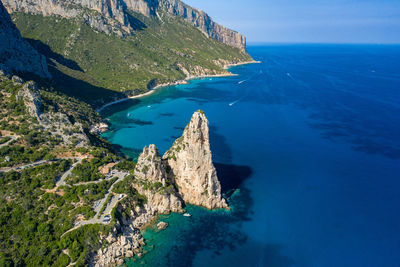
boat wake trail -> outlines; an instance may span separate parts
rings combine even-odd
[[[229,106],[232,106],[239,102],[241,99],[237,100],[231,103],[229,103]]]

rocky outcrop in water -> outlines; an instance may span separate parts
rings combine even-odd
[[[186,127],[182,135],[165,154],[162,160],[154,144],[144,148],[142,153],[139,158],[135,170],[135,187],[139,193],[146,196],[148,200],[148,204],[160,213],[165,213],[171,211],[183,211],[180,196],[184,202],[204,207],[209,209],[228,208],[225,200],[221,195],[221,186],[217,176],[216,170],[212,162],[212,157],[209,140],[209,130],[208,121],[203,111],[198,111],[193,114],[190,122]],[[176,186],[178,192],[174,191]]]
[[[184,202],[205,207],[209,209],[229,208],[225,200],[221,195],[221,186],[213,163],[210,149],[208,120],[202,111],[196,111],[192,117],[191,121],[186,127],[181,138],[177,139],[169,151],[161,158],[155,144],[144,148],[139,158],[134,171],[135,178],[132,186],[142,195],[146,195],[147,201],[143,206],[133,203],[134,207],[127,218],[122,218],[117,225],[119,232],[115,228],[109,236],[103,238],[109,245],[105,248],[99,249],[94,257],[90,266],[108,266],[123,265],[123,258],[129,258],[135,255],[141,255],[141,247],[145,244],[139,230],[153,222],[158,214],[173,212],[184,212],[183,207]],[[160,222],[155,226],[159,231],[168,227],[168,223]],[[128,208],[120,204],[117,209],[121,212]]]
[[[20,33],[12,21],[1,1],[0,2],[0,70],[2,70],[6,73],[10,72],[33,73],[45,78],[50,78],[45,58],[36,51],[27,41],[23,39]]]
[[[232,30],[226,28],[216,23],[204,12],[193,8],[178,0],[73,0],[67,0],[63,1],[53,0],[3,0],[4,4],[9,12],[23,12],[31,14],[39,14],[44,16],[57,15],[66,18],[74,18],[82,20],[93,28],[108,34],[114,33],[121,36],[134,34],[134,29],[130,22],[130,16],[128,11],[133,11],[149,17],[159,17],[163,14],[180,17],[203,32],[207,36],[225,44],[245,50],[246,46],[246,40],[244,36]]]
[[[183,204],[176,191],[171,181],[167,176],[166,171],[166,167],[163,162],[155,145],[150,145],[149,147],[145,147],[138,160],[135,170],[135,180],[134,187],[141,195],[145,195],[147,199],[147,205],[155,212],[163,214],[171,212],[183,212]]]
[[[217,176],[216,170],[212,162],[212,157],[209,140],[209,129],[208,120],[203,111],[198,111],[193,114],[190,122],[186,127],[181,137],[177,139],[171,148],[163,157],[169,167],[169,175],[177,185],[178,191],[185,203],[188,203],[204,207],[209,209],[228,208],[226,201],[221,197],[221,186]]]
[[[135,255],[140,253],[141,247],[145,245],[144,240],[139,230],[132,225],[122,227],[120,235],[117,235],[117,230],[115,229],[106,237],[102,237],[109,245],[106,247],[102,248],[97,251],[97,254],[89,266],[101,267],[108,266],[119,266],[124,264],[124,259],[133,257]]]

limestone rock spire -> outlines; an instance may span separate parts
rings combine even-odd
[[[209,123],[203,111],[198,111],[193,114],[190,122],[186,127],[181,137],[177,139],[169,151],[166,152],[163,158],[167,163],[169,167],[169,174],[177,186],[179,194],[186,203],[202,206],[209,209],[228,208],[226,201],[221,195],[221,186],[217,176],[216,170],[212,162],[212,157],[209,140]]]

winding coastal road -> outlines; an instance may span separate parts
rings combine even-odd
[[[4,168],[0,170],[0,174],[2,172],[6,172],[13,171],[11,170],[17,171],[33,167],[39,166],[45,164],[53,163],[63,159],[67,159],[78,160],[78,163],[80,163],[83,159],[84,158],[76,157],[67,157],[63,158],[58,158],[54,160],[42,160],[31,163],[25,165],[21,165],[10,167]],[[65,185],[65,178],[67,178],[70,174],[70,172],[77,164],[76,162],[61,178],[57,183],[61,182],[64,183],[56,186]]]
[[[94,209],[95,213],[96,213],[94,217],[88,220],[82,221],[77,222],[75,226],[69,230],[64,233],[61,237],[68,233],[77,229],[85,225],[94,224],[108,224],[110,221],[105,220],[106,216],[110,216],[111,220],[111,211],[118,203],[120,201],[126,197],[126,195],[122,194],[122,197],[116,196],[113,195],[110,202],[106,203],[109,195],[112,194],[112,190],[114,187],[114,185],[123,180],[123,179],[130,174],[127,172],[118,171],[112,176],[118,178],[110,187],[105,195],[102,199],[97,201],[97,204]],[[105,180],[101,180],[99,181],[89,182],[84,184],[93,183],[99,183]],[[106,204],[107,205],[103,212],[102,211],[100,215],[101,208]],[[76,184],[74,185],[80,185]]]
[[[6,137],[12,138],[6,142],[2,144],[0,144],[0,147],[6,146],[8,145],[13,141],[18,139],[20,137],[12,135],[10,136],[5,136],[2,138],[8,138]]]
[[[108,178],[95,181],[86,182],[82,182],[71,185],[66,184],[66,180],[71,174],[73,170],[77,165],[82,163],[84,157],[66,157],[64,158],[58,158],[55,160],[43,160],[28,164],[20,166],[16,166],[0,170],[0,172],[8,172],[13,170],[17,171],[46,164],[55,162],[63,159],[76,160],[64,174],[60,178],[56,183],[54,188],[48,191],[55,192],[59,186],[77,186],[93,184],[100,183],[107,180],[117,177],[118,179],[112,184],[103,198],[97,201],[94,207],[95,215],[94,217],[88,220],[82,221],[77,222],[74,227],[67,231],[62,236],[85,225],[94,224],[108,224],[110,220],[106,220],[106,216],[110,216],[109,218],[111,219],[111,211],[118,203],[127,196],[123,194],[116,197],[112,192],[115,185],[129,175],[129,172],[119,171],[114,171]],[[108,204],[106,202],[110,194],[113,194]],[[105,209],[101,213],[102,207],[106,205]],[[15,141],[17,137],[13,139]],[[7,143],[12,141],[11,139]]]
[[[62,186],[66,186],[67,184],[65,182],[66,178],[67,178],[71,175],[72,171],[75,167],[77,165],[82,163],[83,158],[74,157],[72,158],[64,158],[67,159],[73,159],[78,161],[74,163],[61,177],[56,183],[56,187]]]
[[[41,160],[36,162],[35,162],[20,166],[17,166],[5,168],[1,170],[0,169],[0,173],[2,172],[6,172],[13,171],[11,170],[17,171],[33,167],[41,165],[48,163],[51,163],[56,161],[58,160]]]

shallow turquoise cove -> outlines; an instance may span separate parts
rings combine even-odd
[[[230,198],[231,212],[211,211],[191,206],[187,208],[192,217],[188,218],[178,214],[160,217],[170,225],[165,231],[148,230],[144,234],[147,240],[146,256],[133,262],[129,261],[128,266],[266,266],[275,267],[298,266],[398,266],[400,259],[400,175],[400,46],[311,45],[251,46],[249,51],[253,57],[264,63],[236,67],[231,70],[239,76],[233,77],[193,80],[187,85],[166,87],[146,97],[116,105],[106,111],[112,126],[111,131],[103,135],[111,142],[122,146],[125,153],[136,158],[144,146],[155,143],[163,154],[181,134],[194,111],[203,109],[210,121],[210,135],[214,161],[224,190],[240,189]]]

